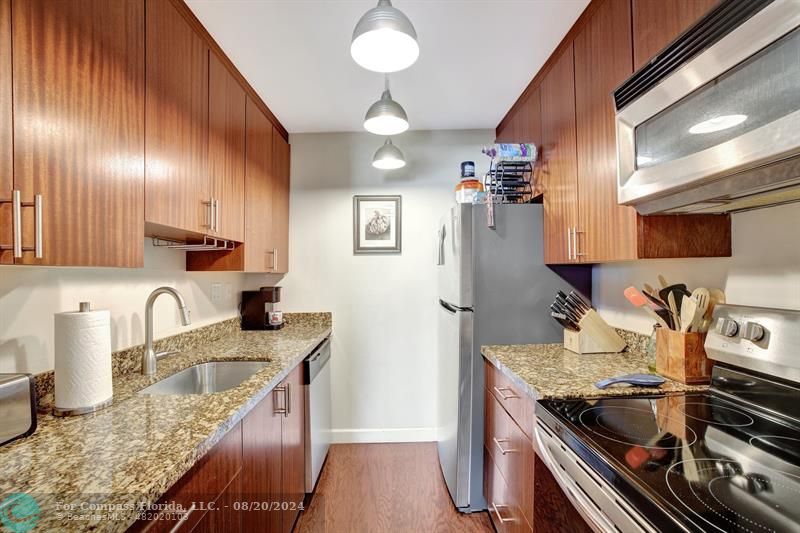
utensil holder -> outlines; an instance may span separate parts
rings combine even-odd
[[[673,380],[686,384],[710,384],[713,361],[707,358],[704,348],[706,333],[692,332],[686,333],[662,328],[658,328],[656,335],[656,371],[660,374]]]
[[[623,351],[627,345],[625,341],[617,334],[615,330],[606,323],[594,309],[590,309],[579,322],[580,331],[564,330],[564,348],[579,354],[604,353],[615,353]]]

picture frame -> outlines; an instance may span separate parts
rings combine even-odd
[[[354,195],[353,200],[353,255],[380,255],[401,254],[402,248],[402,199],[400,195]]]

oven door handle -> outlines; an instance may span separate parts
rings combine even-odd
[[[575,482],[570,479],[559,465],[553,454],[550,443],[556,446],[560,445],[537,423],[534,429],[537,451],[566,495],[574,505],[576,509],[587,522],[592,529],[598,533],[605,533],[616,529],[614,524],[600,512],[596,508]]]

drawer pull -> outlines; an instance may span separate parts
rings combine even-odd
[[[513,390],[507,387],[503,387],[499,388],[494,385],[494,390],[498,393],[503,400],[516,399],[520,397],[515,394]],[[504,391],[510,392],[510,394],[506,394]]]
[[[288,410],[286,404],[286,392],[287,390],[285,385],[280,386],[276,386],[273,390],[273,413],[279,415],[284,415],[284,417],[288,415]],[[284,407],[278,407],[279,402],[277,401],[279,397],[277,393],[282,393],[284,400]]]
[[[516,520],[512,517],[506,517],[504,518],[500,512],[499,508],[506,508],[509,506],[503,505],[499,505],[493,502],[492,502],[491,506],[497,516],[499,521],[502,523],[510,522],[514,522]]]
[[[502,445],[502,443],[507,443],[511,441],[508,438],[500,439],[493,437],[494,442],[502,454],[505,455],[509,453],[515,453],[519,451],[512,448],[505,449]]]

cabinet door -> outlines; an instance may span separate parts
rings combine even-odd
[[[210,209],[203,203],[210,200],[208,173],[208,84],[209,48],[190,26],[169,0],[146,0],[146,65],[147,87],[146,112],[146,182],[145,221],[151,224],[198,233],[208,233]]]
[[[576,246],[579,260],[586,262],[600,262],[636,259],[637,239],[636,227],[637,215],[632,207],[617,205],[615,113],[610,93],[632,73],[631,56],[631,14],[629,0],[605,0],[594,13],[590,20],[574,41],[577,140],[579,221]]]
[[[290,146],[277,131],[273,131],[273,194],[272,213],[273,261],[274,267],[273,271],[279,273],[288,273],[289,219],[290,158]]]
[[[0,0],[0,200],[11,200],[13,187],[13,144],[12,97],[11,18],[11,0]],[[12,246],[13,242],[12,213],[12,207],[10,203],[0,203],[0,247]],[[0,264],[13,264],[13,251],[0,249]]]
[[[567,233],[577,226],[578,206],[576,146],[575,103],[573,48],[571,44],[560,56],[544,79],[541,86],[542,145],[542,171],[544,194],[544,246],[545,262],[550,264],[571,262],[572,254],[569,244],[572,240]]]
[[[33,250],[36,232],[35,208],[23,207],[23,245],[28,249],[18,261],[25,264],[135,267],[143,264],[144,128],[144,7],[143,1],[111,2],[99,0],[15,0],[12,5],[14,112],[14,183],[25,203],[33,203],[35,194],[41,194],[43,199],[41,216],[42,258],[37,259]]]
[[[273,127],[270,121],[248,97],[247,104],[245,191],[245,224],[244,269],[250,272],[266,272],[272,269],[272,220],[273,172],[272,163]]]
[[[303,365],[299,364],[289,375],[283,385],[287,387],[287,414],[283,420],[282,436],[283,470],[283,487],[284,501],[288,504],[283,516],[282,531],[287,532],[291,531],[298,514],[305,495],[305,463],[304,414],[305,404],[303,380]]]
[[[633,30],[633,51],[634,69],[638,69],[645,65],[650,59],[715,5],[719,3],[719,0],[632,0]]]
[[[216,211],[217,225],[212,233],[223,238],[242,242],[244,238],[245,134],[246,97],[244,90],[214,52],[209,54],[209,174]]]
[[[265,506],[242,512],[243,531],[263,531],[276,532],[280,531],[283,517],[280,511],[269,509],[269,502],[280,502],[282,491],[282,444],[281,439],[283,416],[281,411],[285,405],[285,397],[282,387],[277,387],[249,413],[245,417],[242,424],[243,450],[242,491],[242,501],[253,502],[264,502]]]

